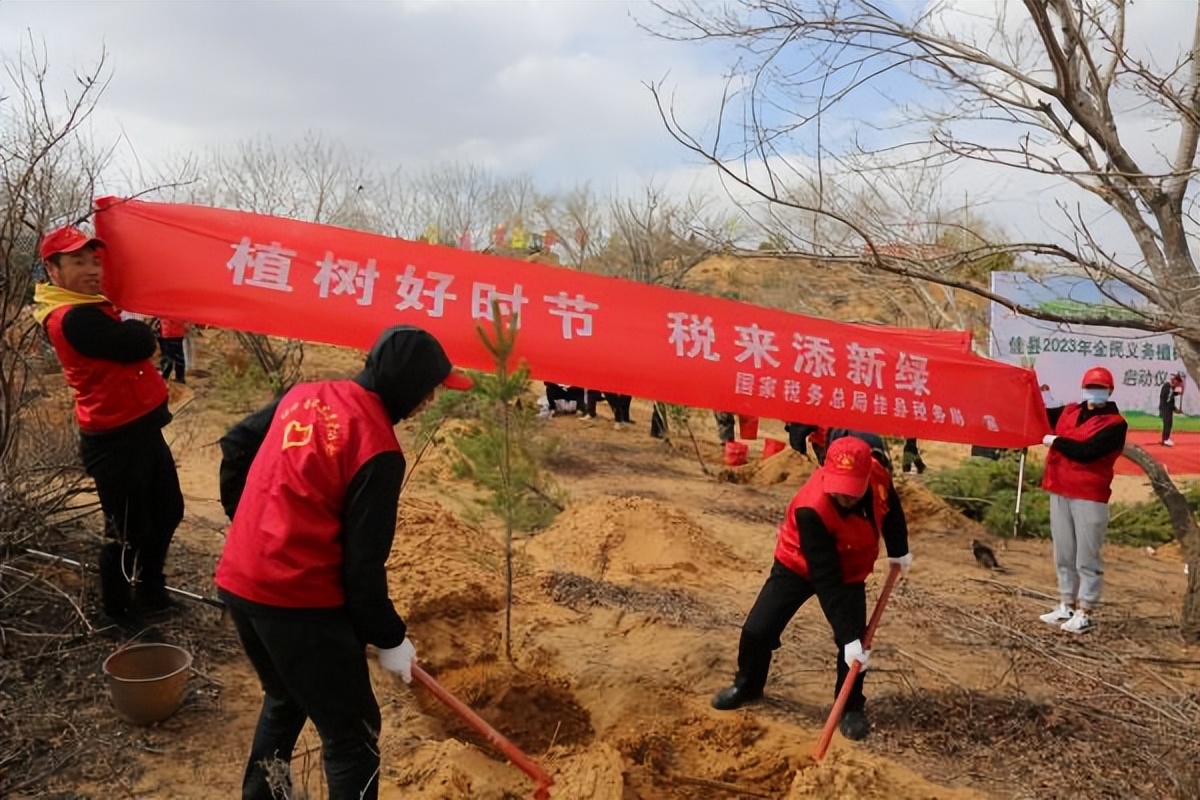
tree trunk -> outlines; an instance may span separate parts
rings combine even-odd
[[[1200,526],[1188,507],[1187,500],[1175,485],[1164,468],[1146,450],[1135,444],[1126,444],[1124,454],[1140,466],[1146,473],[1156,494],[1167,509],[1175,537],[1179,543],[1187,569],[1188,579],[1183,602],[1181,622],[1181,632],[1186,642],[1200,643]]]

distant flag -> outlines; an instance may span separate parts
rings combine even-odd
[[[519,224],[513,228],[511,239],[511,248],[515,250],[525,250],[528,246],[528,230],[522,225]]]

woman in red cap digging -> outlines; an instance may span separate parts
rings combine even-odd
[[[911,564],[905,516],[888,470],[872,457],[870,446],[855,436],[846,436],[831,443],[823,462],[793,497],[778,531],[772,569],[744,623],[739,644],[738,669],[732,685],[715,694],[711,705],[718,710],[735,709],[762,696],[774,650],[781,646],[780,635],[802,605],[815,594],[828,621],[838,647],[836,697],[854,660],[862,665],[840,723],[841,732],[849,739],[863,739],[870,731],[862,685],[869,655],[860,644],[867,625],[865,579],[872,573],[882,534],[890,561],[906,571]]]
[[[1123,451],[1128,425],[1111,399],[1115,380],[1108,369],[1096,365],[1086,371],[1081,379],[1082,401],[1061,406],[1049,400],[1047,411],[1054,432],[1044,437],[1043,444],[1048,447],[1042,486],[1049,493],[1051,534],[1053,539],[1060,604],[1039,619],[1070,633],[1084,633],[1093,627],[1092,615],[1100,602],[1103,585],[1103,562],[1101,551],[1109,521],[1109,502],[1115,463]]]

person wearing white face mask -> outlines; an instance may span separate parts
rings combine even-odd
[[[1043,622],[1058,626],[1065,632],[1081,634],[1093,628],[1092,616],[1099,605],[1103,586],[1103,561],[1101,552],[1109,521],[1109,506],[1115,463],[1123,451],[1128,425],[1111,398],[1114,382],[1111,371],[1097,365],[1087,370],[1082,377],[1082,401],[1061,406],[1047,398],[1047,412],[1055,433],[1044,436],[1043,443],[1048,449],[1042,486],[1050,494],[1050,518],[1060,602],[1056,608],[1039,617]]]

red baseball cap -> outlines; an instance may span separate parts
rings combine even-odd
[[[55,254],[75,252],[89,245],[103,247],[104,243],[100,239],[89,236],[81,230],[73,226],[67,225],[51,231],[43,236],[39,248],[39,256],[42,261],[46,261]]]
[[[845,436],[834,441],[827,450],[823,467],[824,479],[823,487],[825,492],[831,494],[841,494],[861,498],[866,491],[873,460],[870,447],[865,441],[853,436]]]
[[[451,390],[468,391],[474,386],[473,381],[467,374],[456,368],[452,368],[451,371],[441,385]]]

